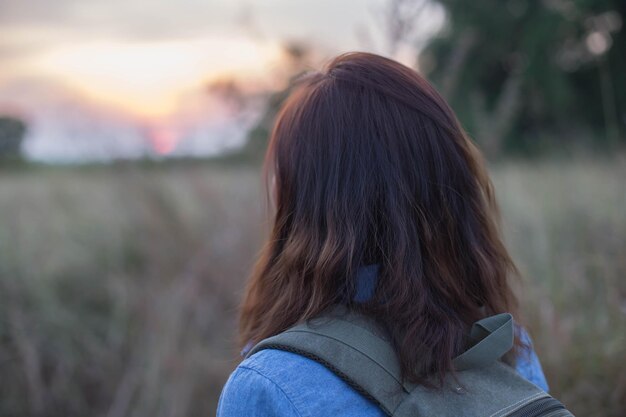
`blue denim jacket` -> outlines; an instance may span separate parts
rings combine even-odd
[[[356,391],[324,366],[313,360],[294,353],[272,349],[267,349],[258,352],[243,360],[230,375],[223,388],[218,402],[217,417],[303,417],[326,416],[351,417],[384,417],[385,415],[379,407]],[[532,349],[519,357],[516,369],[521,375],[548,392],[548,386],[536,353]],[[377,277],[378,265],[368,265],[358,270],[356,300],[362,302],[372,295]],[[519,327],[522,337],[531,345],[528,333]],[[241,353],[243,357],[251,347],[250,343]]]

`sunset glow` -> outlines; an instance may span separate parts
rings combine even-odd
[[[261,2],[240,2],[227,0],[174,2],[163,0],[112,0],[75,1],[5,0],[0,8],[0,115],[7,114],[27,122],[24,152],[28,159],[58,163],[152,156],[209,156],[244,145],[249,131],[258,121],[272,92],[285,88],[294,73],[305,68],[316,68],[335,53],[351,50],[386,48],[385,35],[375,17],[380,13],[385,0],[343,0],[339,2],[276,0]]]
[[[259,43],[244,39],[205,38],[192,40],[142,43],[128,43],[98,42],[60,46],[52,49],[23,63],[23,70],[59,80],[89,97],[140,115],[157,116],[169,114],[177,107],[180,96],[187,91],[199,88],[211,80],[227,74],[232,77],[260,77],[269,70],[269,66],[280,58],[281,50],[278,45]]]
[[[150,131],[149,138],[154,150],[160,155],[165,155],[171,152],[174,148],[179,139],[179,132],[172,128],[160,127]]]

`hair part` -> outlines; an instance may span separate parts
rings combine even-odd
[[[338,301],[375,318],[386,327],[398,356],[403,377],[412,382],[438,386],[452,369],[452,359],[464,350],[468,327],[477,320],[501,312],[517,313],[516,301],[508,278],[518,272],[500,237],[498,206],[482,155],[461,127],[452,109],[435,89],[415,71],[386,57],[353,51],[334,58],[322,71],[312,71],[299,78],[277,115],[266,154],[264,169],[266,178],[275,177],[275,209],[271,231],[248,282],[240,309],[239,346],[269,337],[318,314]],[[378,282],[372,298],[363,303],[353,302],[358,267],[374,263],[380,264]],[[514,356],[511,351],[506,360],[512,364]],[[516,348],[522,344],[516,335]]]

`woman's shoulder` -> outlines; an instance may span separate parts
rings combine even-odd
[[[302,417],[326,414],[348,417],[353,416],[384,416],[380,408],[362,396],[328,369],[317,362],[295,353],[274,349],[264,349],[243,360],[231,374],[225,384],[219,399],[217,413],[218,417],[275,415],[280,416],[298,416]],[[325,392],[333,392],[332,396],[324,395]]]
[[[262,355],[258,353],[241,362],[229,376],[223,388],[218,401],[217,412],[217,417],[252,416],[252,417],[270,415],[289,417],[303,417],[292,401],[292,396],[285,391],[289,391],[289,387],[280,380],[273,378],[274,372],[269,372],[266,354]]]
[[[255,353],[242,361],[231,374],[223,388],[218,402],[217,417],[226,417],[246,415],[251,417],[271,415],[285,417],[303,417],[329,414],[343,417],[358,416],[385,416],[381,409],[356,391],[322,364],[299,354],[276,349],[265,349]],[[532,347],[532,342],[525,329],[517,329],[522,331],[521,337],[531,348],[518,358],[516,369],[524,377],[547,391],[548,387],[538,358]],[[334,395],[323,395],[330,392]]]

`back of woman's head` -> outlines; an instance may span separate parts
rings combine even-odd
[[[430,84],[415,71],[395,61],[370,53],[347,53],[334,58],[321,72],[310,72],[299,78],[276,118],[265,162],[267,176],[274,176],[275,215],[271,233],[247,287],[240,318],[240,345],[273,335],[339,301],[375,317],[388,328],[406,378],[420,383],[451,370],[453,357],[462,350],[468,325],[485,316],[516,309],[508,278],[516,269],[499,237],[497,208],[492,187],[480,154],[462,129],[449,106]],[[379,264],[377,285],[372,297],[365,302],[355,303],[356,273],[360,265]]]

